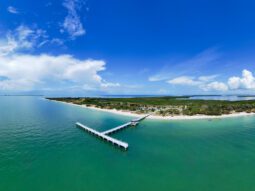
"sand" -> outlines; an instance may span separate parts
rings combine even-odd
[[[163,116],[153,115],[153,114],[148,117],[149,119],[168,120],[181,120],[200,119],[213,119],[222,118],[237,117],[246,116],[255,115],[255,113],[238,112],[240,113],[226,114],[217,116],[205,115],[197,115],[189,116],[185,115],[167,116]],[[97,110],[99,111],[112,113],[114,114],[127,116],[134,117],[141,117],[147,114],[138,114],[128,111],[124,111],[113,109],[103,109],[92,106],[80,105],[59,101],[55,101],[58,102],[68,104],[85,108],[90,109]],[[50,101],[54,101],[56,100],[52,100]]]

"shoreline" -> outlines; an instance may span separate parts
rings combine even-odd
[[[165,116],[151,115],[147,118],[149,119],[160,120],[183,120],[202,119],[218,119],[225,118],[238,117],[255,115],[255,113],[251,113],[241,112],[240,113],[226,114],[217,116],[203,115],[197,115],[189,116],[185,115],[173,116]],[[89,109],[105,112],[106,112],[119,115],[133,117],[141,117],[147,114],[139,114],[133,113],[129,111],[124,111],[113,109],[104,109],[91,106],[81,105],[76,104],[72,103],[64,102],[55,100],[51,100],[47,99],[48,100],[71,105]]]

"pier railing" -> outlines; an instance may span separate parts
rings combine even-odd
[[[126,128],[130,126],[133,126],[139,124],[139,122],[148,117],[150,115],[147,115],[136,119],[134,119],[129,122],[111,129],[101,132],[95,130],[82,124],[78,122],[77,121],[76,126],[83,129],[93,135],[94,135],[99,138],[103,140],[111,143],[116,146],[117,146],[126,150],[128,149],[128,143],[118,140],[107,135],[117,132]]]

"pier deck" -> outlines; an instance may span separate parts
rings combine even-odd
[[[110,142],[114,145],[116,145],[120,147],[125,149],[125,151],[128,147],[128,143],[126,143],[122,141],[115,139],[104,134],[97,131],[82,124],[78,122],[77,121],[76,125],[85,130],[102,139],[106,141]]]
[[[115,132],[119,131],[131,125],[131,122],[129,122],[127,123],[122,125],[111,129],[107,130],[101,133],[106,135],[108,134],[111,134]]]
[[[118,140],[107,135],[121,130],[129,126],[134,126],[138,124],[139,124],[140,121],[148,117],[150,115],[146,115],[146,116],[141,117],[133,120],[129,122],[114,128],[107,130],[103,132],[100,132],[86,126],[78,122],[76,123],[76,127],[77,126],[96,136],[104,140],[113,144],[114,145],[124,149],[127,150],[128,146],[128,143]]]
[[[140,117],[141,118],[134,119],[130,122],[139,122],[144,119],[148,117],[149,116],[151,115],[149,113],[148,115]]]

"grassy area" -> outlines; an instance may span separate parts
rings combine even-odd
[[[131,111],[135,113],[139,113],[143,114],[148,113],[152,113],[156,115],[166,116],[179,115],[194,115],[198,114],[211,115],[216,115],[229,114],[239,112],[249,112],[247,113],[255,112],[255,100],[243,101],[233,101],[211,100],[190,100],[188,96],[176,97],[170,97],[150,97],[128,98],[66,98],[47,98],[47,99],[60,101],[82,105],[92,106],[100,108],[109,109],[114,109],[127,111]]]

